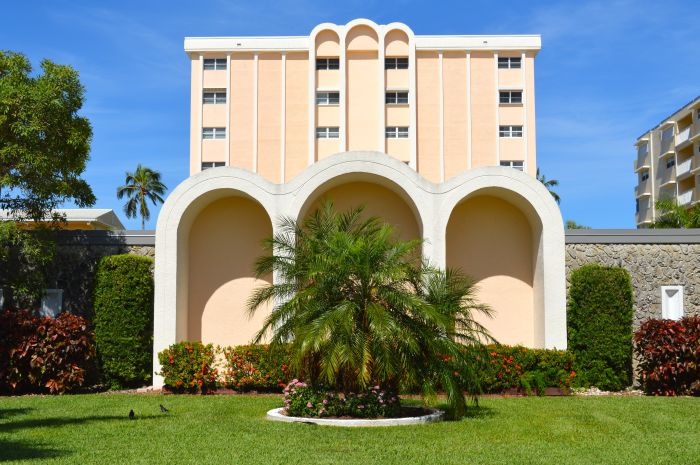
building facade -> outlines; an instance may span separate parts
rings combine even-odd
[[[423,256],[436,265],[460,268],[478,280],[480,300],[494,307],[496,317],[484,322],[500,342],[538,347],[566,347],[564,232],[561,215],[549,192],[536,179],[534,64],[540,45],[540,36],[417,36],[404,24],[379,25],[361,18],[344,25],[320,24],[306,37],[240,37],[186,38],[184,47],[191,61],[191,119],[190,176],[170,194],[159,215],[156,238],[154,353],[178,340],[195,339],[226,345],[247,343],[260,326],[264,311],[249,319],[245,304],[254,289],[275,277],[255,277],[252,262],[263,253],[261,240],[274,234],[280,217],[303,219],[324,199],[332,199],[339,209],[364,204],[366,213],[392,223],[401,239],[423,239]]]
[[[659,214],[655,206],[657,200],[667,198],[675,199],[678,204],[689,207],[695,204],[700,198],[698,176],[700,176],[700,97],[697,97],[641,136],[636,140],[637,157],[634,163],[634,169],[639,181],[635,187],[636,211],[636,227],[647,227],[657,219]]]

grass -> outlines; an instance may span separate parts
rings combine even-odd
[[[0,398],[0,462],[173,464],[196,463],[282,464],[501,464],[700,464],[700,398],[607,397],[603,398],[487,398],[481,400],[482,409],[462,421],[407,427],[347,429],[272,422],[263,419],[267,410],[281,405],[279,397],[247,396],[180,396],[99,394],[91,395]],[[159,403],[168,406],[170,414],[160,414]],[[137,413],[133,422],[127,416],[131,408]]]

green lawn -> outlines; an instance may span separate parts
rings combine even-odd
[[[477,416],[456,422],[406,427],[349,429],[271,422],[264,419],[266,410],[282,405],[278,397],[228,396],[210,396],[100,395],[0,398],[0,461],[97,464],[118,463],[208,464],[220,463],[245,464],[431,464],[700,464],[700,399],[695,398],[494,398],[482,399],[482,409]],[[158,411],[161,402],[172,411],[164,415]],[[126,417],[131,408],[138,417],[132,421]]]

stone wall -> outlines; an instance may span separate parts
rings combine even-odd
[[[670,285],[683,285],[684,315],[700,315],[700,243],[604,243],[600,237],[597,243],[575,243],[571,240],[567,240],[566,251],[566,271],[568,288],[571,271],[585,264],[596,263],[607,266],[620,266],[630,273],[634,294],[634,329],[638,328],[643,321],[652,318],[661,318],[661,286]]]

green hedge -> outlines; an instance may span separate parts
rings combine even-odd
[[[153,313],[153,297],[154,287],[152,275],[153,260],[147,257],[125,254],[103,257],[98,264],[94,300],[95,322],[95,335],[98,355],[105,380],[113,389],[135,387],[150,384],[152,375]]]
[[[568,349],[574,353],[576,358],[575,369],[578,375],[576,385],[585,387],[593,385],[603,390],[620,390],[631,385],[633,297],[631,282],[628,272],[622,268],[606,267],[591,263],[575,270],[571,276],[567,317],[568,327]]]

